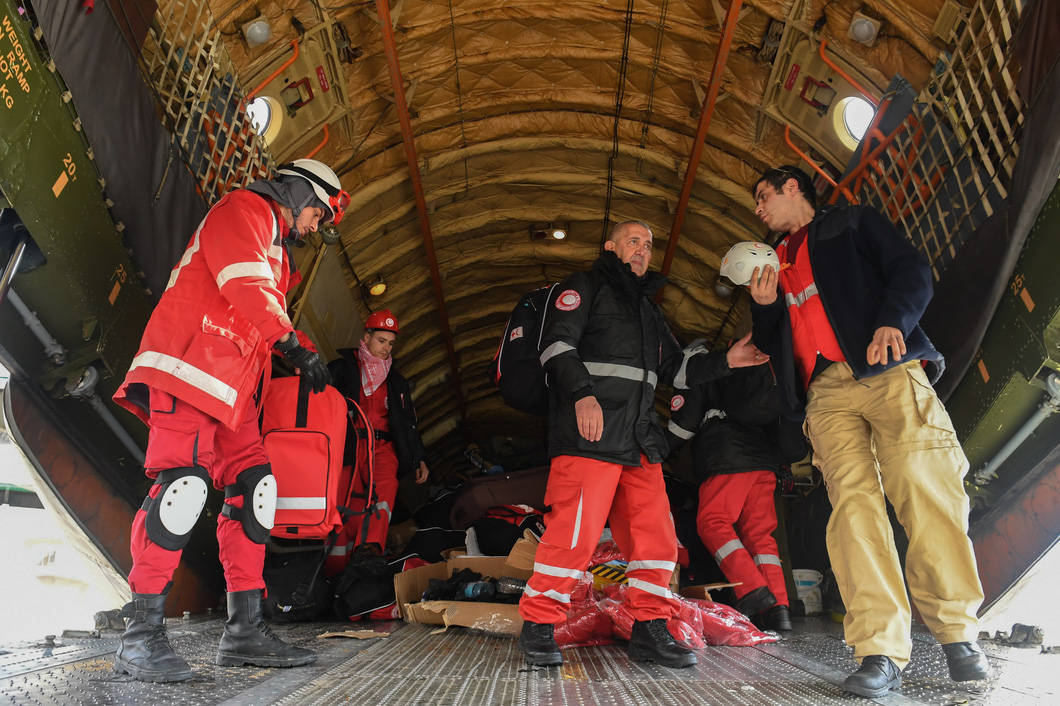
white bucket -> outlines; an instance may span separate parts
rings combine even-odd
[[[822,597],[820,587],[822,580],[822,574],[816,570],[802,569],[793,569],[792,574],[796,589],[797,596],[802,602],[807,615],[819,614],[823,612]]]

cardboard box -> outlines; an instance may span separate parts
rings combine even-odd
[[[455,601],[421,601],[422,594],[429,586],[430,578],[446,579],[454,573],[466,568],[487,576],[498,577],[509,576],[526,580],[531,576],[532,570],[514,568],[506,562],[507,557],[484,557],[452,556],[446,562],[428,565],[397,574],[394,579],[397,604],[404,619],[409,622],[449,626],[453,625],[482,630],[488,633],[518,636],[522,626],[517,604],[507,604]]]
[[[689,598],[708,600],[713,600],[710,595],[710,591],[715,591],[734,586],[739,585],[734,583],[714,583],[692,586],[688,586],[680,591],[680,595]]]

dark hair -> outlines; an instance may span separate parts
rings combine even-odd
[[[608,240],[615,241],[618,234],[629,226],[634,225],[640,226],[648,230],[649,234],[652,234],[652,228],[646,223],[639,220],[628,220],[615,224],[609,232]]]
[[[789,179],[795,179],[800,192],[812,208],[816,211],[817,205],[817,196],[811,179],[803,170],[791,165],[783,165],[768,170],[756,181],[752,189],[752,196],[755,196],[759,186],[762,182],[766,182],[779,192]]]

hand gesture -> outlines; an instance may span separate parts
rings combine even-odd
[[[726,358],[730,368],[748,367],[765,363],[769,360],[769,356],[758,350],[751,341],[752,334],[749,333],[732,345],[726,353]]]

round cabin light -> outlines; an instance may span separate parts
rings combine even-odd
[[[258,135],[264,135],[268,129],[272,121],[272,108],[268,100],[263,97],[258,97],[251,101],[247,106],[247,114],[249,117],[253,128]]]
[[[269,23],[264,19],[257,19],[247,24],[243,28],[249,46],[253,47],[258,46],[268,41],[271,36],[271,29]]]
[[[566,232],[562,229],[552,229],[552,236],[554,239],[561,240],[566,237]]]
[[[862,98],[854,96],[843,101],[842,110],[843,125],[848,133],[855,141],[860,142],[873,119],[875,112],[874,106]]]
[[[850,34],[856,41],[866,44],[870,43],[876,38],[877,28],[875,24],[867,18],[863,17],[857,17],[850,23]]]

